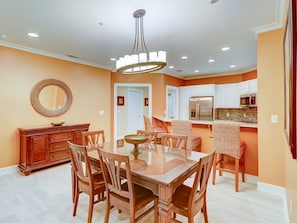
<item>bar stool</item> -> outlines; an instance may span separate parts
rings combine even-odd
[[[187,149],[195,151],[201,151],[201,137],[193,134],[192,131],[192,125],[191,121],[185,120],[172,120],[171,125],[172,123],[172,133],[177,134],[186,135],[188,136],[187,145]]]
[[[213,177],[212,184],[215,184],[216,172],[217,168],[219,171],[219,175],[222,176],[222,171],[231,173],[235,174],[235,191],[238,192],[238,177],[240,171],[242,174],[242,182],[246,181],[245,180],[245,153],[246,145],[244,141],[240,139],[240,125],[235,123],[228,122],[214,122],[212,126],[212,132],[214,143],[214,148],[216,152],[216,158],[213,164]],[[226,154],[229,158],[229,159],[224,159]],[[230,158],[233,160],[230,166]]]

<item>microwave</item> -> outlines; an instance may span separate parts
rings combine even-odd
[[[240,106],[244,107],[245,106],[251,106],[249,107],[257,106],[257,95],[256,93],[252,93],[250,94],[244,94],[240,95]]]

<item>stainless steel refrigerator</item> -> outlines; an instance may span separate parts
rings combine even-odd
[[[189,104],[189,119],[192,120],[213,120],[213,96],[193,96],[195,97],[190,97]]]

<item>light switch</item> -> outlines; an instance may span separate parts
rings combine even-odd
[[[99,115],[104,115],[104,110],[100,110],[99,113]]]
[[[278,115],[271,115],[271,123],[278,123]]]

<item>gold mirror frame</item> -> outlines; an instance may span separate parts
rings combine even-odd
[[[47,79],[39,82],[33,87],[31,91],[30,98],[31,104],[35,111],[42,115],[46,116],[47,117],[54,117],[59,116],[63,114],[68,111],[72,103],[72,94],[70,89],[66,84],[61,81],[54,79]],[[66,101],[62,107],[58,109],[54,110],[48,109],[43,106],[40,101],[39,96],[42,89],[49,85],[53,85],[57,86],[61,88],[65,91],[66,99]]]

